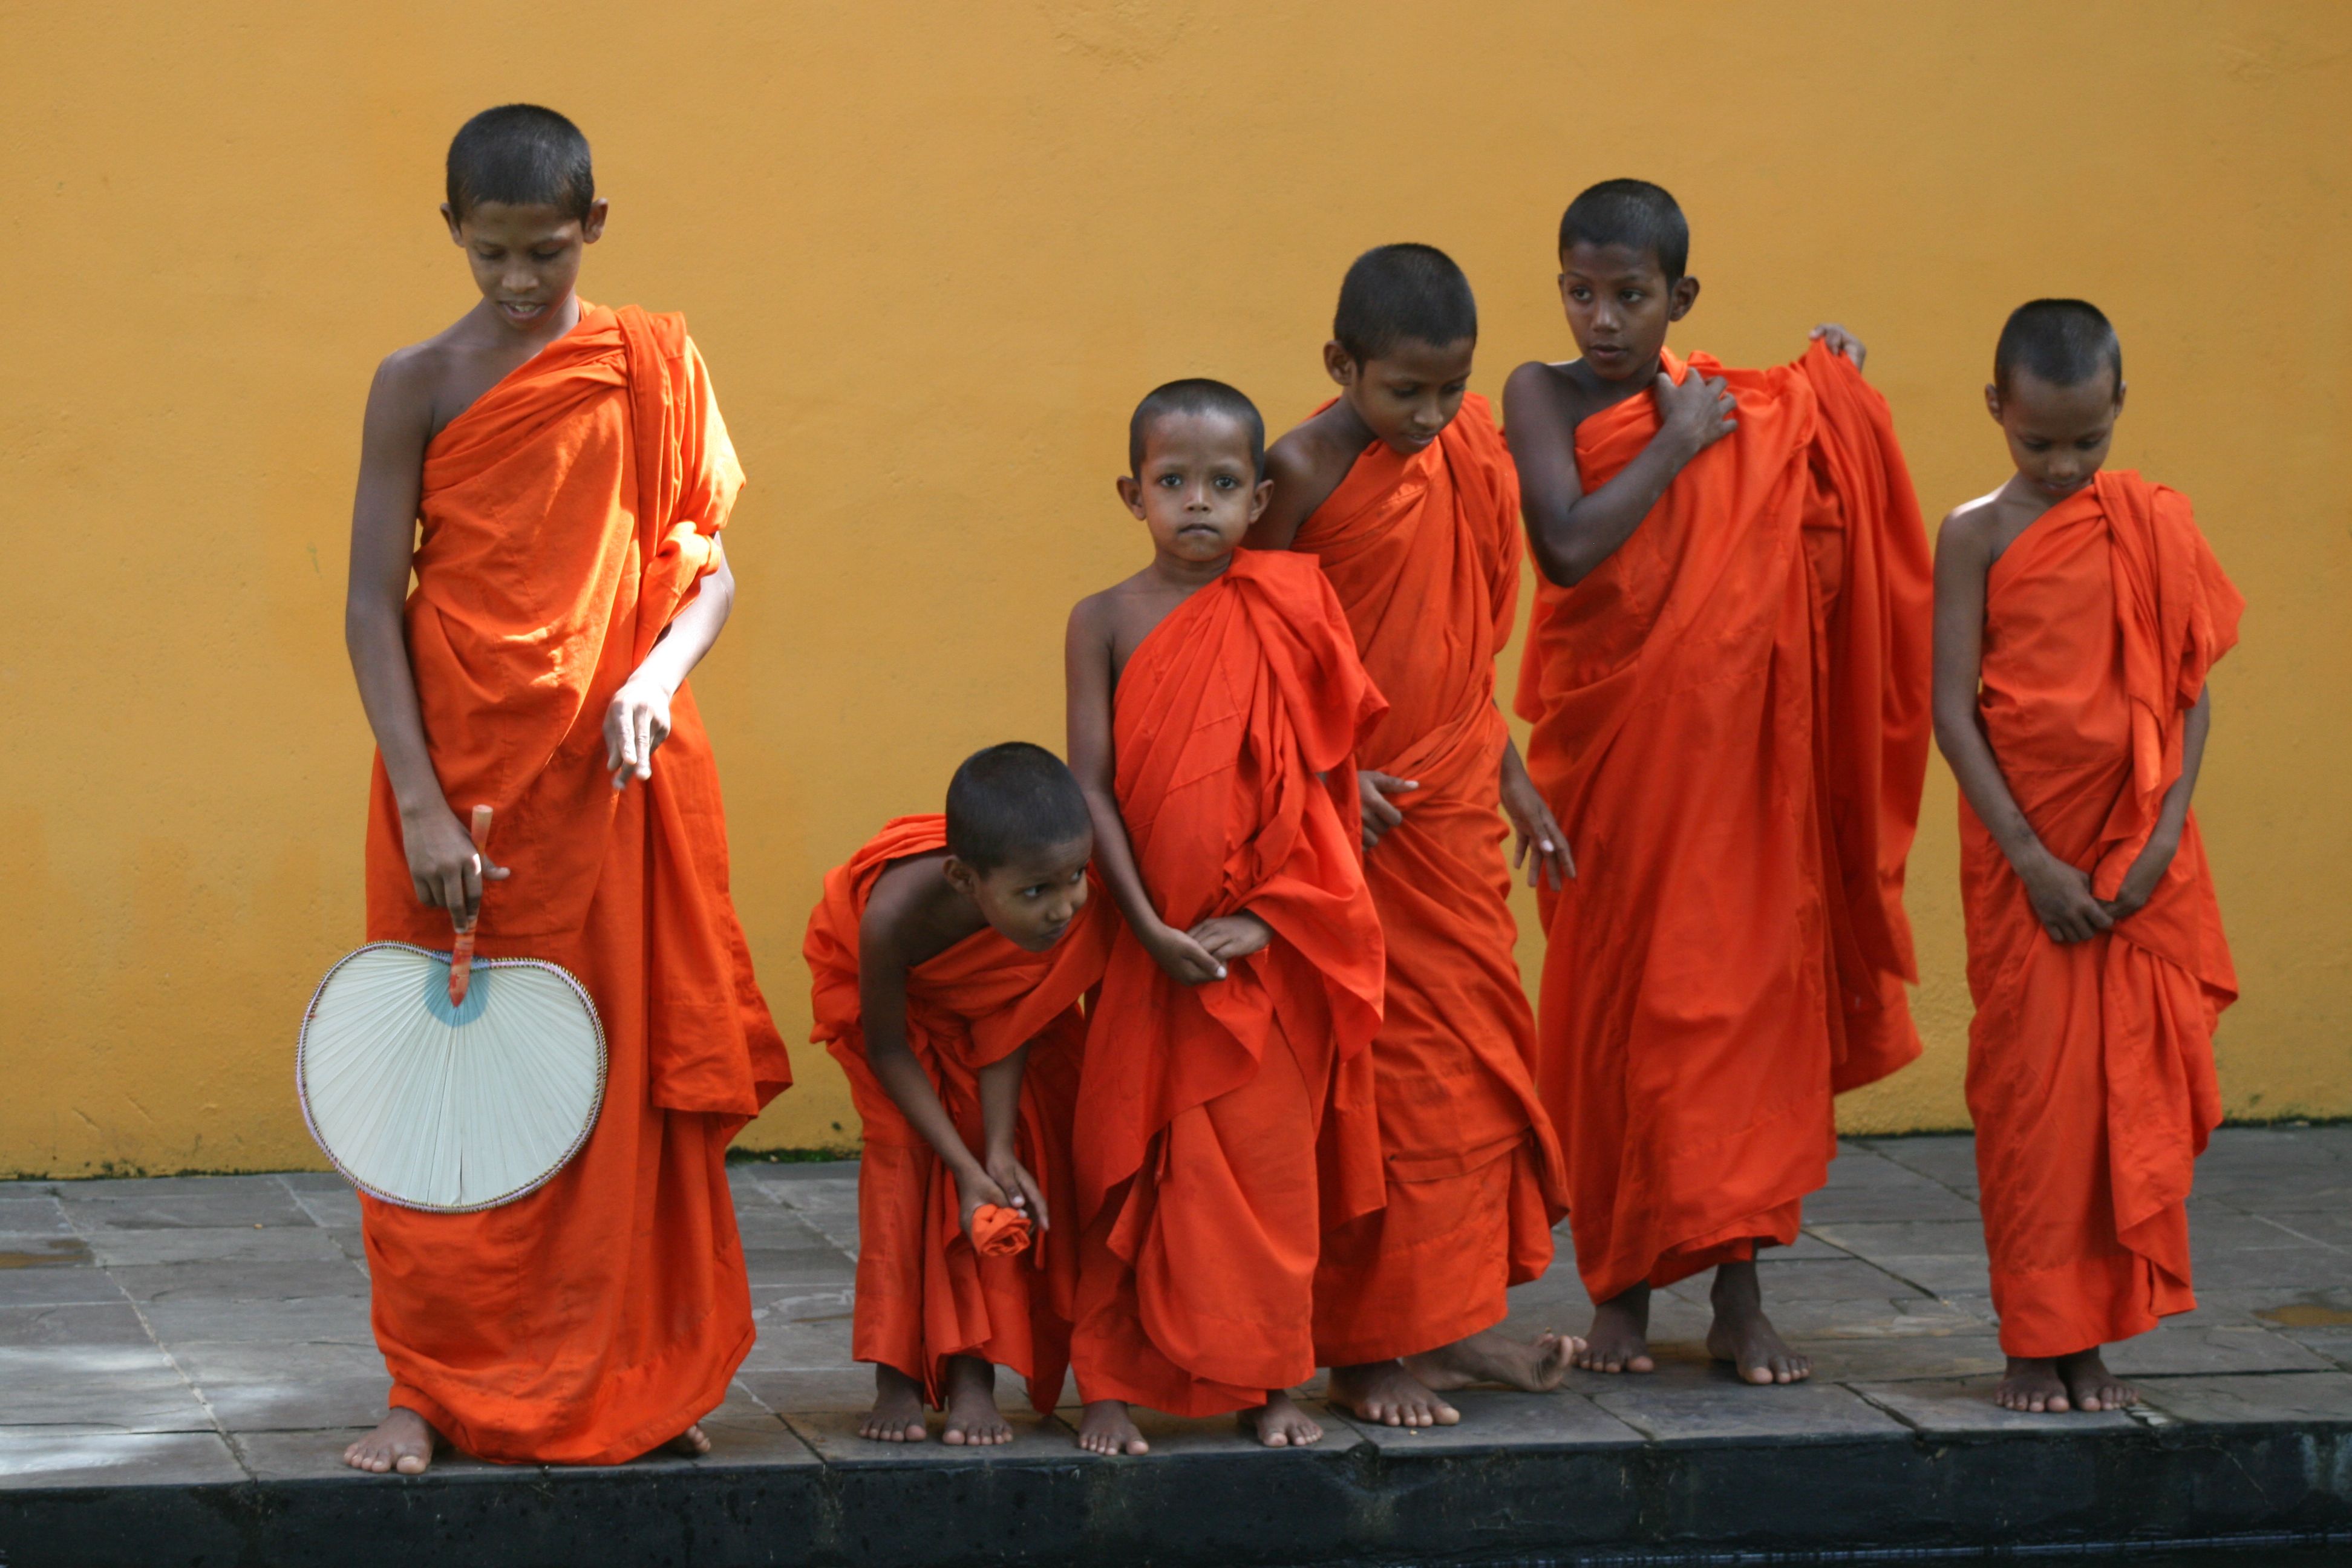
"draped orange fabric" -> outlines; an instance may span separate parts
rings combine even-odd
[[[889,1365],[923,1384],[931,1404],[942,1404],[947,1358],[973,1355],[1023,1375],[1039,1412],[1053,1409],[1067,1371],[1078,1224],[1068,1148],[1084,1026],[1076,1003],[1101,974],[1107,938],[1101,900],[1091,900],[1053,949],[1032,953],[986,928],[912,969],[906,989],[906,1039],[971,1149],[984,1147],[977,1072],[1026,1044],[1016,1152],[1043,1185],[1053,1230],[1038,1235],[1034,1247],[991,1255],[962,1235],[956,1186],[934,1152],[891,1100],[866,1058],[859,985],[860,923],[877,881],[892,864],[945,848],[943,816],[898,817],[827,879],[803,948],[813,976],[813,1035],[845,1070],[864,1128],[859,1178],[859,1248],[853,1329],[854,1359]]]
[[[1525,761],[1573,845],[1580,874],[1562,892],[1539,897],[1549,937],[1539,1009],[1539,1083],[1571,1171],[1571,1228],[1583,1280],[1596,1300],[1751,1254],[1754,1242],[1793,1240],[1802,1195],[1822,1184],[1833,1149],[1832,1095],[1891,1073],[1919,1052],[1902,984],[1916,973],[1900,892],[1926,766],[1932,586],[1925,535],[1885,402],[1846,361],[1818,344],[1793,366],[1739,372],[1694,355],[1691,367],[1728,377],[1739,428],[1697,455],[1615,555],[1573,588],[1541,588],[1522,668],[1517,708],[1535,726]],[[1621,471],[1659,427],[1654,398],[1639,395],[1586,419],[1577,433],[1577,461],[1588,492]]]
[[[1363,878],[1353,753],[1364,727],[1385,707],[1364,672],[1338,600],[1312,560],[1283,552],[1240,552],[1222,577],[1194,594],[1147,636],[1119,677],[1114,701],[1115,786],[1142,879],[1162,918],[1179,929],[1245,908],[1274,928],[1268,947],[1230,964],[1229,978],[1190,988],[1169,978],[1121,922],[1089,1021],[1078,1108],[1079,1204],[1086,1224],[1072,1359],[1083,1399],[1119,1398],[1182,1415],[1246,1408],[1313,1373],[1312,1291],[1320,1233],[1382,1202],[1369,1043],[1380,1026],[1382,946],[1378,918]]]
[[[2071,1354],[2155,1328],[2158,1316],[2194,1309],[2185,1205],[2194,1164],[2221,1113],[2210,1037],[2237,985],[2194,813],[2165,876],[2144,908],[2084,943],[2053,942],[1998,846],[1964,800],[1960,807],[1969,984],[1975,1002],[1968,1079],[1994,1298],[2004,1351],[2032,1358]],[[1979,714],[2005,781],[2041,841],[2062,860],[2093,872],[2095,893],[2111,899],[2155,826],[2164,795],[2180,776],[2184,724],[2213,663],[2234,644],[2243,602],[2214,560],[2183,496],[2127,472],[2100,472],[2092,486],[2051,508],[2002,552],[1988,573]]]
[[[597,1126],[581,1152],[545,1187],[481,1214],[437,1215],[362,1199],[376,1336],[394,1382],[391,1404],[417,1411],[466,1452],[507,1462],[614,1463],[639,1456],[717,1407],[755,1331],[723,1156],[729,1139],[791,1079],[787,1056],[758,991],[728,890],[724,825],[715,765],[689,690],[681,686],[650,780],[616,795],[603,766],[602,717],[613,694],[720,557],[717,536],[742,479],[700,359],[679,318],[583,305],[576,329],[502,380],[436,436],[426,449],[407,641],[433,764],[453,809],[495,806],[490,853],[512,876],[488,889],[478,921],[478,952],[559,963],[590,990],[606,1035],[610,1077]],[[379,758],[373,776],[366,858],[368,938],[447,948],[449,916],[415,902],[396,805]]]
[[[1535,1025],[1517,971],[1497,790],[1507,727],[1495,702],[1495,655],[1511,634],[1521,555],[1517,476],[1486,400],[1471,394],[1436,442],[1409,458],[1374,442],[1297,532],[1292,548],[1317,557],[1343,605],[1363,662],[1390,707],[1357,747],[1358,765],[1418,782],[1419,789],[1391,797],[1405,817],[1365,858],[1386,947],[1385,1019],[1371,1048],[1387,1184],[1385,1206],[1325,1237],[1316,1289],[1316,1343],[1322,1363],[1345,1366],[1425,1352],[1491,1326],[1507,1315],[1506,1287],[1540,1277],[1553,1258],[1552,1226],[1567,1210],[1567,1173],[1534,1084]]]

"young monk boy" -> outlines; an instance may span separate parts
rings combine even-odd
[[[1699,298],[1680,208],[1655,184],[1618,179],[1588,189],[1565,212],[1559,233],[1561,297],[1580,358],[1522,365],[1507,382],[1504,412],[1541,585],[1521,674],[1519,712],[1535,723],[1527,766],[1580,855],[1577,879],[1539,893],[1549,940],[1540,1001],[1538,1081],[1571,1170],[1571,1227],[1580,1273],[1597,1309],[1582,1365],[1607,1372],[1652,1370],[1646,1338],[1649,1291],[1714,1267],[1709,1352],[1753,1384],[1790,1383],[1810,1374],[1763,1313],[1754,1250],[1794,1239],[1803,1195],[1823,1184],[1834,1147],[1832,1094],[1884,1077],[1918,1053],[1902,983],[1914,973],[1900,891],[1926,765],[1930,581],[1924,533],[1885,402],[1860,378],[1863,345],[1828,325],[1797,364],[1753,373],[1667,352],[1666,334]]]
[[[1084,1028],[1076,1001],[1101,973],[1101,921],[1089,916],[1086,871],[1094,842],[1087,804],[1062,761],[1038,746],[1014,742],[976,752],[952,775],[944,815],[898,817],[827,879],[803,946],[813,977],[814,1033],[846,1071],[863,1123],[854,1355],[876,1367],[877,1399],[860,1435],[891,1443],[924,1440],[926,1404],[946,1408],[945,1443],[996,1445],[1013,1436],[993,1399],[996,1365],[1024,1378],[1039,1412],[1052,1411],[1066,1371],[1076,1252],[1054,1225],[1072,1217],[1068,1143]]]
[[[2000,337],[1987,400],[2018,471],[1999,489],[1954,510],[1942,524],[1936,554],[1935,729],[1961,789],[1962,886],[1974,1003],[1968,1079],[1993,1295],[2008,1363],[1995,1399],[2023,1411],[2106,1410],[2138,1399],[2103,1365],[2100,1348],[2193,1308],[2185,1205],[2195,1161],[2221,1117],[2211,1034],[2237,986],[2191,803],[2210,721],[2207,671],[2235,643],[2242,600],[2212,558],[2184,496],[2130,473],[2102,471],[2125,395],[2118,341],[2105,317],[2080,300],[2038,300],[2014,311]]]
[[[1535,1392],[1556,1387],[1578,1342],[1547,1332],[1528,1342],[1501,1336],[1507,1287],[1540,1277],[1553,1258],[1552,1226],[1567,1212],[1567,1175],[1533,1080],[1534,1022],[1517,969],[1499,805],[1517,831],[1516,859],[1556,889],[1572,871],[1566,841],[1528,776],[1494,699],[1496,654],[1512,632],[1520,566],[1517,480],[1486,401],[1465,391],[1477,337],[1475,298],[1459,267],[1433,247],[1393,244],[1367,252],[1347,271],[1324,361],[1339,395],[1268,449],[1271,498],[1248,542],[1314,554],[1340,599],[1366,668],[1391,706],[1356,752],[1368,879],[1382,922],[1387,952],[1384,1023],[1372,1047],[1386,1182],[1386,1205],[1325,1237],[1316,1288],[1316,1341],[1336,1405],[1389,1425],[1453,1424],[1459,1415],[1440,1393],[1484,1381]]]
[[[1075,606],[1066,642],[1070,754],[1095,823],[1097,867],[1124,916],[1088,1025],[1076,1125],[1082,1253],[1072,1360],[1084,1405],[1079,1443],[1098,1453],[1144,1453],[1129,1403],[1194,1417],[1233,1410],[1270,1447],[1316,1442],[1322,1430],[1285,1392],[1314,1371],[1313,1284],[1320,1236],[1383,1201],[1368,1047],[1380,1024],[1382,950],[1379,921],[1363,877],[1353,752],[1385,705],[1365,674],[1340,605],[1311,559],[1235,549],[1266,504],[1262,421],[1248,400],[1224,384],[1196,379],[1159,387],[1134,412],[1121,498],[1150,531],[1154,558],[1140,573]]]
[[[722,1155],[731,1135],[791,1078],[730,904],[717,770],[685,680],[728,619],[735,587],[717,537],[742,479],[701,358],[679,318],[588,305],[574,293],[583,251],[605,227],[585,139],[552,110],[515,104],[477,115],[451,143],[444,217],[483,298],[448,329],[383,361],[368,399],[352,534],[346,640],[377,746],[366,853],[367,937],[446,948],[455,925],[475,924],[483,955],[525,955],[561,963],[587,985],[607,1037],[608,1080],[597,1124],[583,1150],[543,1188],[476,1215],[428,1214],[362,1199],[377,1339],[394,1379],[390,1415],[344,1456],[356,1468],[418,1474],[442,1440],[485,1458],[513,1462],[618,1463],[664,1444],[705,1451],[697,1419],[718,1405],[755,1331]],[[494,864],[476,852],[457,811],[492,805]]]

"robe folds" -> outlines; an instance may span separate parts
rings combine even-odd
[[[891,1366],[923,1384],[930,1404],[943,1405],[946,1360],[966,1354],[1008,1368],[1026,1380],[1034,1408],[1050,1413],[1065,1383],[1076,1278],[1077,1220],[1069,1150],[1084,1026],[1077,1002],[1101,975],[1108,934],[1101,900],[1090,899],[1053,949],[1032,953],[987,928],[914,967],[907,980],[906,1040],[974,1153],[985,1149],[978,1071],[1026,1045],[1017,1135],[1017,1156],[1041,1184],[1053,1227],[1010,1255],[984,1256],[961,1231],[956,1183],[875,1076],[865,1052],[859,984],[860,924],[876,883],[891,864],[945,849],[945,817],[934,815],[897,818],[825,880],[822,900],[811,918],[803,949],[813,977],[813,1035],[845,1068],[864,1129],[858,1198],[859,1246],[853,1330],[853,1358]]]
[[[479,953],[548,960],[579,977],[594,1001],[606,1038],[609,1078],[596,1127],[582,1150],[548,1184],[511,1204],[467,1215],[422,1213],[361,1198],[376,1336],[394,1381],[391,1405],[415,1410],[467,1454],[506,1462],[620,1463],[667,1440],[716,1407],[754,1337],[748,1285],[723,1161],[728,1142],[791,1078],[786,1051],[761,997],[729,892],[724,823],[715,764],[689,689],[681,685],[649,780],[614,793],[604,766],[603,716],[612,696],[721,557],[718,537],[742,479],[702,362],[679,317],[583,305],[577,327],[504,378],[436,435],[426,447],[406,638],[432,763],[453,811],[495,807],[488,854],[512,875],[488,886],[477,926]],[[450,916],[416,903],[404,857],[398,807],[379,758],[373,774],[366,857],[367,937],[447,949]]]
[[[1363,729],[1385,706],[1363,669],[1339,604],[1313,560],[1289,553],[1245,552],[1146,636],[1117,680],[1113,731],[1117,797],[1142,881],[1161,918],[1178,929],[1246,909],[1274,929],[1268,947],[1230,963],[1228,978],[1190,987],[1169,978],[1121,921],[1088,1022],[1078,1106],[1077,1172],[1084,1236],[1073,1362],[1082,1399],[1121,1399],[1185,1416],[1243,1409],[1313,1373],[1312,1289],[1321,1234],[1381,1205],[1383,1190],[1369,1047],[1381,1019],[1382,935],[1362,868],[1354,753]]]
[[[1580,875],[1560,892],[1539,894],[1549,943],[1539,1000],[1539,1082],[1571,1172],[1571,1231],[1585,1287],[1597,1301],[1793,1240],[1803,1194],[1822,1185],[1834,1148],[1832,1095],[1887,1075],[1919,1053],[1903,984],[1916,974],[1901,891],[1929,745],[1931,575],[1924,530],[1885,404],[1845,359],[1817,344],[1793,366],[1728,371],[1704,356],[1664,363],[1677,382],[1692,368],[1725,376],[1737,399],[1738,430],[1697,454],[1616,553],[1572,588],[1540,588],[1522,668],[1517,709],[1534,726],[1525,762],[1573,846]],[[1576,434],[1577,463],[1587,492],[1615,476],[1659,428],[1654,399],[1638,395],[1585,419]]]
[[[2155,1328],[2159,1315],[2193,1310],[2186,1212],[2193,1163],[2221,1116],[2211,1033],[2237,985],[2194,813],[2163,879],[2142,909],[2080,944],[2052,942],[1996,842],[1962,801],[1962,888],[1974,1017],[1967,1077],[1994,1297],[2005,1352],[2028,1358],[2071,1354]],[[2206,546],[2185,497],[2129,472],[2105,472],[2029,525],[1988,572],[1979,714],[2004,780],[2040,839],[2059,858],[2092,873],[2095,895],[2111,899],[2156,825],[2165,794],[2180,776],[2185,723],[2213,663],[2234,644],[2243,602]]]
[[[1366,856],[1366,871],[1387,948],[1384,1020],[1371,1047],[1386,1178],[1386,1205],[1325,1237],[1316,1290],[1316,1342],[1323,1364],[1360,1364],[1432,1350],[1491,1326],[1507,1315],[1506,1288],[1540,1277],[1553,1258],[1552,1227],[1568,1209],[1566,1169],[1534,1083],[1535,1026],[1517,965],[1498,790],[1507,725],[1495,702],[1495,657],[1510,635],[1517,597],[1521,550],[1517,475],[1486,400],[1471,394],[1435,442],[1411,458],[1374,442],[1297,533],[1292,548],[1317,557],[1344,607],[1367,671],[1391,706],[1358,745],[1358,765],[1417,782],[1420,788],[1391,797],[1405,818]]]

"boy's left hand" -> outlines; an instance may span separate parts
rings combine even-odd
[[[671,728],[671,692],[655,680],[632,676],[615,694],[608,707],[603,728],[607,747],[606,764],[615,792],[624,789],[631,778],[649,779],[654,751],[667,738]]]
[[[1848,331],[1837,323],[1822,323],[1809,332],[1809,341],[1821,341],[1833,353],[1843,354],[1850,360],[1858,372],[1863,369],[1866,353],[1865,346]]]
[[[1514,869],[1525,865],[1528,887],[1547,886],[1555,892],[1576,875],[1572,854],[1565,835],[1537,788],[1522,769],[1505,767],[1501,778],[1500,803],[1515,831]]]
[[[1011,1152],[1002,1152],[991,1154],[985,1163],[986,1174],[1008,1196],[996,1200],[1001,1206],[1009,1206],[1026,1214],[1041,1233],[1050,1229],[1050,1219],[1040,1183]],[[963,1215],[964,1229],[969,1236],[972,1210],[979,1205],[975,1203],[966,1207]]]
[[[2114,900],[2099,900],[2112,920],[2119,921],[2137,912],[2147,903],[2160,884],[2179,847],[2179,839],[2160,834],[2153,836],[2127,870]]]
[[[1194,926],[1187,934],[1222,963],[1229,964],[1233,961],[1262,950],[1272,941],[1273,930],[1264,920],[1244,911],[1226,916],[1207,918]]]

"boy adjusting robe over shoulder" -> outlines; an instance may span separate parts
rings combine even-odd
[[[1802,1196],[1822,1184],[1835,1150],[1832,1095],[1885,1077],[1919,1053],[1903,984],[1916,974],[1901,891],[1927,757],[1929,580],[1924,532],[1885,401],[1859,375],[1860,345],[1830,327],[1795,365],[1744,372],[1664,350],[1664,331],[1697,297],[1680,211],[1657,186],[1620,180],[1582,194],[1561,224],[1562,294],[1583,358],[1521,367],[1505,394],[1533,549],[1544,574],[1522,666],[1517,710],[1534,724],[1527,765],[1576,848],[1579,876],[1558,892],[1539,891],[1549,942],[1541,994],[1539,1082],[1571,1169],[1571,1234],[1597,1315],[1585,1365],[1646,1372],[1646,1291],[1716,1266],[1710,1351],[1753,1383],[1791,1382],[1810,1373],[1763,1318],[1754,1248],[1794,1240]]]
[[[509,1462],[617,1463],[673,1439],[690,1453],[708,1447],[694,1423],[718,1405],[755,1334],[723,1154],[733,1134],[791,1079],[788,1058],[756,986],[728,888],[723,816],[712,755],[683,676],[722,623],[732,588],[717,536],[743,480],[701,361],[679,317],[586,305],[570,292],[581,245],[603,226],[602,202],[586,210],[586,142],[551,111],[516,106],[478,117],[453,145],[451,227],[473,255],[486,305],[378,376],[355,529],[352,652],[379,742],[366,846],[367,938],[446,948],[454,915],[474,919],[479,953],[552,961],[584,983],[603,1025],[610,1065],[597,1124],[580,1153],[536,1193],[479,1214],[434,1215],[362,1198],[376,1336],[394,1380],[393,1417],[347,1456],[359,1468],[421,1470],[437,1435],[474,1456]],[[439,421],[441,395],[502,353],[519,362],[432,433],[411,482],[422,529],[404,617],[404,660],[362,582],[390,547],[388,583],[405,577],[406,523],[381,538],[367,526],[385,424],[415,412]],[[517,142],[577,155],[579,214],[510,186]],[[449,804],[494,807],[490,848],[512,875],[471,856]]]
[[[1033,1407],[1049,1415],[1066,1380],[1077,1256],[1069,1142],[1085,1027],[1078,1000],[1100,977],[1108,929],[1083,887],[1091,832],[1084,805],[1059,758],[1017,743],[979,753],[960,771],[950,806],[978,792],[1016,796],[1009,807],[981,800],[979,826],[938,815],[898,817],[827,879],[803,946],[813,978],[814,1033],[847,1073],[863,1127],[854,1357],[877,1365],[879,1396],[866,1436],[892,1441],[921,1440],[925,1405],[950,1409],[949,1441],[987,1443],[1011,1438],[993,1405],[992,1367],[1004,1366],[1025,1380]],[[869,1053],[860,971],[873,963],[861,930],[882,919],[881,937],[904,961],[914,936],[945,913],[947,945],[902,968],[903,1036],[965,1156],[961,1179],[897,1100]],[[1019,815],[1024,785],[1049,765],[1069,798],[1063,832],[1000,848],[985,817]],[[992,1253],[964,1216],[982,1205],[1019,1214],[1026,1246]],[[991,1161],[987,1075],[1016,1058],[1011,1122]],[[919,880],[891,910],[876,910],[877,886],[894,869]],[[1010,861],[1015,868],[995,897],[977,884]],[[1063,862],[1033,873],[1024,863],[1067,847]],[[968,841],[946,876],[953,830]]]
[[[2098,1349],[2194,1308],[2185,1205],[2195,1161],[2221,1117],[2211,1034],[2238,989],[2190,798],[2209,724],[2208,670],[2235,643],[2242,603],[2198,531],[2187,498],[2130,472],[2099,471],[2123,400],[2119,350],[2105,318],[2080,300],[2042,300],[2020,309],[2004,333],[1990,398],[2021,470],[2006,486],[1947,520],[1938,549],[1938,731],[1961,783],[1962,891],[1974,1002],[1968,1081],[1994,1300],[2009,1364],[1998,1401],[2025,1411],[2116,1408],[2137,1396],[2105,1370]]]
[[[1154,565],[1074,610],[1069,650],[1072,762],[1096,820],[1097,867],[1125,913],[1089,1019],[1077,1116],[1078,1201],[1085,1230],[1072,1361],[1086,1409],[1080,1442],[1104,1452],[1143,1452],[1128,1403],[1191,1416],[1238,1411],[1269,1447],[1314,1442],[1322,1433],[1285,1392],[1314,1372],[1313,1282],[1320,1236],[1382,1202],[1369,1046],[1380,1022],[1382,945],[1362,869],[1353,755],[1364,727],[1382,710],[1330,585],[1308,559],[1234,548],[1264,503],[1262,425],[1245,397],[1217,382],[1181,382],[1157,390],[1136,412],[1123,496],[1153,533]]]
[[[1477,336],[1475,300],[1458,266],[1431,247],[1394,244],[1361,256],[1344,279],[1325,365],[1343,393],[1268,452],[1275,492],[1251,542],[1314,555],[1344,606],[1363,663],[1390,706],[1358,745],[1370,882],[1386,949],[1385,1019],[1372,1047],[1386,1180],[1386,1205],[1326,1236],[1316,1290],[1317,1353],[1333,1370],[1331,1398],[1363,1417],[1400,1425],[1453,1422],[1457,1413],[1434,1392],[1492,1380],[1533,1391],[1556,1386],[1576,1343],[1551,1333],[1517,1342],[1491,1332],[1507,1313],[1506,1288],[1541,1277],[1553,1259],[1552,1226],[1568,1212],[1568,1176],[1534,1081],[1535,1025],[1516,963],[1500,802],[1520,826],[1519,853],[1557,884],[1570,868],[1566,843],[1527,777],[1495,699],[1495,658],[1513,629],[1521,560],[1517,475],[1486,400],[1465,390]]]

